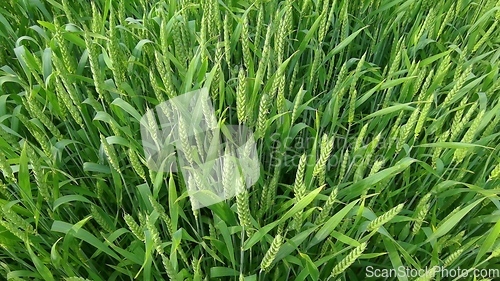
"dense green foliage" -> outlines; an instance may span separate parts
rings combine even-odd
[[[0,7],[0,276],[13,280],[364,280],[366,267],[427,269],[436,266],[500,270],[500,100],[499,96],[500,4],[497,0],[417,0],[373,1],[321,0],[249,1],[135,0],[105,1],[3,0]],[[139,119],[149,109],[175,96],[204,87],[209,88],[219,124],[244,124],[254,131],[261,168],[259,182],[234,198],[194,211],[181,174],[149,170],[142,146]],[[427,274],[418,280],[453,280]],[[399,276],[399,280],[414,280],[417,276]]]

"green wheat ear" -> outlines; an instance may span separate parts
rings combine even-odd
[[[365,250],[367,246],[367,242],[363,242],[365,243],[362,243],[357,247],[352,250],[349,254],[336,265],[335,266],[332,270],[330,277],[333,278],[341,274],[355,262],[361,255]]]
[[[274,260],[283,242],[282,232],[278,232],[278,233],[274,238],[269,249],[268,250],[265,254],[260,264],[260,267],[262,271],[269,271]]]
[[[404,205],[405,204],[400,204],[373,220],[368,224],[367,229],[368,231],[372,231],[376,230],[382,226],[383,225],[390,221],[403,209]]]

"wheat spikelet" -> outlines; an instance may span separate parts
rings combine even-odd
[[[484,109],[479,112],[479,113],[473,121],[471,125],[460,142],[463,143],[471,143],[474,139],[477,134],[478,133],[480,124],[485,113]],[[453,157],[453,161],[460,162],[471,152],[467,149],[462,149],[462,148],[456,150]]]
[[[435,147],[433,154],[432,161],[433,167],[436,168],[437,160],[440,156],[443,149],[442,147]],[[450,134],[450,130],[447,130],[447,131],[441,134],[438,139],[437,142],[445,142],[447,141]]]
[[[221,67],[222,58],[223,56],[223,52],[222,43],[220,42],[216,44],[216,46],[215,55],[213,61],[215,70],[215,74],[211,85],[210,89],[211,97],[216,100],[220,90],[220,85],[221,81],[224,81],[223,74]]]
[[[96,5],[95,1],[91,1],[92,21],[91,28],[91,32],[100,34],[101,32],[101,28],[102,24],[101,20],[102,20],[101,16],[102,14],[101,12]]]
[[[382,168],[385,163],[386,159],[381,159],[383,160],[379,160],[375,161],[375,162],[370,170],[368,177],[373,175],[379,172]],[[377,196],[377,194],[375,194],[370,201],[368,207],[372,209],[375,203]],[[372,187],[369,187],[364,189],[361,197],[362,198],[365,200],[369,190]],[[379,186],[385,185],[383,182],[382,183],[377,185],[376,188],[376,193],[379,193]]]
[[[291,122],[293,123],[296,119],[298,117],[297,114],[298,109],[301,104],[302,106],[302,101],[305,93],[306,92],[301,89],[297,95],[296,95],[292,111],[291,118]]]
[[[340,11],[340,15],[339,15],[341,22],[340,37],[340,41],[342,41],[346,39],[349,26],[348,19],[348,3],[347,1],[343,1],[342,7]]]
[[[306,186],[304,182],[305,171],[307,163],[307,155],[303,154],[300,159],[299,162],[296,175],[295,180],[293,187],[293,191],[295,196],[296,203],[303,199],[306,195]],[[302,224],[302,217],[303,211],[298,211],[294,216],[292,227],[298,230]]]
[[[443,261],[443,265],[444,267],[448,267],[453,264],[453,262],[457,260],[464,251],[465,250],[464,247],[462,247],[452,253]]]
[[[2,138],[10,145],[15,149],[19,148],[19,144],[17,138],[12,134],[5,130],[1,124],[0,125],[0,137]]]
[[[211,7],[210,20],[211,23],[216,23],[210,25],[213,29],[212,34],[212,38],[218,36],[219,31],[222,31],[223,27],[222,26],[222,22],[220,17],[220,13],[219,4],[217,0],[210,0]]]
[[[364,65],[366,57],[366,53],[364,53],[358,62],[355,69],[353,79],[351,85],[351,90],[353,90],[356,85],[358,81],[361,76],[361,71]]]
[[[15,226],[25,231],[30,234],[34,234],[36,232],[35,231],[32,225],[27,221],[9,208],[8,209],[5,205],[2,209],[2,211],[4,216],[3,217]]]
[[[322,57],[322,51],[318,49],[314,51],[314,58],[310,68],[309,84],[312,85],[313,89],[313,92],[316,92],[316,82],[318,81],[315,76],[316,72],[317,72],[321,57]]]
[[[78,108],[76,107],[67,91],[65,91],[57,75],[56,77],[56,88],[58,93],[59,93],[58,97],[61,98],[63,104],[68,110],[70,114],[79,126],[83,128],[84,127],[83,120],[81,116]]]
[[[299,65],[297,62],[294,66],[292,73],[292,77],[291,77],[289,82],[288,93],[292,93],[295,86],[295,83],[297,79],[297,77],[299,70]]]
[[[307,162],[307,156],[306,154],[302,154],[299,160],[299,162],[296,174],[294,185],[295,194],[298,202],[299,201],[305,196],[305,186],[304,179]]]
[[[498,164],[497,164],[491,172],[489,176],[489,180],[492,181],[490,180],[500,179],[500,163]]]
[[[415,143],[417,139],[424,126],[424,124],[426,120],[432,105],[433,97],[431,94],[428,99],[422,109],[420,113],[420,115],[417,121],[416,126],[414,132],[414,141]]]
[[[279,114],[285,112],[285,75],[286,74],[282,73],[277,77],[278,80],[277,99],[277,109]]]
[[[25,64],[31,74],[35,79],[36,82],[40,87],[45,88],[45,84],[38,74],[40,72],[39,70],[34,68],[32,64],[28,63]],[[22,57],[25,61],[28,61],[27,55],[23,54]]]
[[[109,233],[114,231],[114,226],[110,225],[94,205],[92,205],[91,208],[91,214],[94,219],[102,229]]]
[[[194,162],[192,154],[192,148],[190,142],[189,143],[188,132],[186,126],[186,122],[182,116],[179,116],[178,123],[178,132],[181,142],[182,151],[185,158],[188,162],[189,166],[194,164]]]
[[[307,10],[312,1],[310,0],[304,0],[301,7],[301,11],[300,14],[302,15],[307,12]]]
[[[432,195],[431,193],[428,193],[420,200],[416,208],[414,219],[415,219],[414,224],[412,230],[413,234],[417,234],[418,233],[427,214],[431,206],[429,202],[430,199]]]
[[[332,13],[333,7],[330,10],[330,2],[329,0],[325,0],[322,7],[320,16],[321,18],[320,28],[318,32],[318,42],[322,42],[325,38],[327,30],[329,29],[329,25]],[[335,2],[331,5],[334,6]]]
[[[341,262],[336,265],[335,266],[332,270],[330,277],[333,278],[341,274],[348,268],[359,258],[366,248],[367,247],[367,243],[365,242],[363,243],[362,243],[357,247],[352,250],[345,258],[341,260]]]
[[[445,28],[448,24],[454,15],[455,13],[455,3],[452,3],[446,14],[446,15],[441,24],[438,32],[436,38],[437,39],[440,37],[443,32]]]
[[[165,210],[162,205],[157,202],[153,197],[151,194],[149,197],[149,200],[153,208],[158,214],[160,218],[165,224],[167,227],[167,231],[169,236],[172,236],[173,231],[173,227],[169,216],[166,214]]]
[[[331,249],[333,250],[334,247],[331,245],[333,244],[330,238],[326,238],[328,239],[323,244],[321,247],[320,252],[320,256],[322,256],[326,255],[329,251]]]
[[[451,246],[453,245],[457,245],[461,246],[463,241],[463,238],[465,234],[465,230],[463,231],[462,231],[452,237],[451,235],[444,236],[444,237],[440,240],[445,241],[443,247],[441,248],[446,248]]]
[[[263,215],[269,208],[271,206],[275,196],[278,183],[279,179],[279,169],[280,168],[276,167],[272,178],[268,185],[264,186],[261,197],[260,206],[260,210],[259,217]]]
[[[286,20],[281,20],[278,26],[278,33],[275,39],[275,46],[274,51],[276,55],[277,53],[277,66],[280,66],[283,61],[284,55],[284,53],[285,41],[288,34],[287,31],[287,24]],[[284,9],[287,9],[286,5]]]
[[[452,135],[452,140],[453,140],[461,133],[462,127],[465,124],[460,124],[462,120],[464,110],[466,105],[468,101],[468,98],[463,98],[458,108],[458,109],[455,113],[452,123],[451,127]],[[478,105],[473,105],[474,109]]]
[[[139,224],[138,225],[131,215],[127,214],[124,214],[124,220],[127,225],[129,229],[135,237],[141,241],[145,241],[143,229]]]
[[[217,230],[216,230],[215,226],[211,223],[207,224],[209,225],[209,234],[211,238],[213,238],[214,239],[210,239],[210,244],[213,248],[214,246],[214,241],[212,240],[217,240],[218,238]]]
[[[8,182],[13,183],[17,182],[12,169],[10,165],[7,161],[6,155],[2,152],[4,151],[0,151],[0,170],[2,171],[3,175]]]
[[[232,151],[229,146],[226,146],[222,166],[222,184],[224,192],[224,196],[225,198],[229,198],[233,196],[234,194],[233,186],[235,178],[235,163],[233,161],[234,155]],[[236,174],[239,174],[238,171]],[[238,180],[239,182],[239,179],[235,179]]]
[[[250,45],[249,47],[250,42],[249,29],[248,15],[244,15],[243,18],[243,22],[241,32],[242,51],[244,64],[246,69],[250,69],[251,59],[252,56],[250,50]]]
[[[237,113],[238,119],[240,124],[246,123],[248,119],[248,107],[246,98],[247,80],[245,70],[241,66],[239,71],[238,78],[238,84],[236,94]]]
[[[119,162],[116,152],[113,146],[109,144],[106,138],[101,134],[100,133],[100,138],[103,149],[106,156],[108,160],[111,165],[111,167],[119,173],[121,173]]]
[[[390,77],[399,69],[401,62],[402,51],[403,49],[401,45],[402,45],[402,41],[400,40],[396,46],[397,53],[396,54],[387,74],[388,77]]]
[[[488,98],[492,98],[494,94],[500,90],[500,80],[496,80],[492,86],[490,88],[486,90],[486,95]]]
[[[4,196],[5,199],[9,200],[11,196],[11,194],[8,189],[7,187],[1,179],[0,181],[0,195]]]
[[[454,86],[447,95],[443,103],[444,107],[448,106],[457,93],[462,87],[466,81],[467,77],[471,74],[472,70],[472,65],[470,65],[459,77]]]
[[[162,259],[162,263],[169,278],[169,280],[173,281],[177,281],[177,273],[171,262],[165,255],[161,255]]]
[[[259,105],[259,111],[257,121],[257,125],[256,134],[259,138],[263,138],[265,133],[266,127],[267,116],[268,114],[270,102],[269,103],[270,98],[269,98],[268,94],[264,93],[261,98]]]
[[[264,23],[265,10],[264,5],[261,1],[258,5],[258,11],[257,18],[255,35],[254,40],[254,45],[256,48],[260,48],[260,44],[262,36],[261,35],[263,29]]]
[[[271,268],[272,263],[276,257],[277,254],[283,242],[283,238],[281,232],[278,232],[278,233],[274,238],[269,249],[268,250],[265,254],[262,260],[260,265],[261,271],[269,271]]]
[[[76,23],[76,22],[73,17],[70,8],[69,10],[69,5],[68,1],[70,0],[62,0],[62,4],[63,10],[69,22]]]
[[[423,274],[414,280],[416,281],[428,281],[433,280],[437,270],[437,267],[431,267],[430,269],[426,270],[424,274]]]
[[[419,36],[416,38],[420,39],[423,34],[424,31],[427,31],[428,35],[428,37],[431,37],[433,35],[432,28],[434,27],[435,17],[435,12],[434,8],[431,8],[427,14],[426,18],[419,33]]]
[[[237,211],[240,223],[240,224],[246,232],[248,236],[251,236],[253,232],[251,229],[252,225],[251,220],[251,215],[249,205],[249,194],[247,189],[245,188],[243,180],[239,175],[236,180],[236,193]]]
[[[108,50],[109,56],[111,63],[113,76],[115,80],[115,83],[119,88],[122,83],[126,81],[125,72],[123,65],[123,56],[120,48],[118,35],[117,33],[115,21],[115,14],[113,9],[111,9],[109,20],[109,36],[110,40],[107,43]]]
[[[127,154],[132,167],[139,177],[146,181],[146,176],[141,162],[135,151],[133,149],[129,149]]]
[[[29,238],[27,233],[19,230],[17,226],[14,224],[0,219],[0,225],[4,227],[7,231],[11,233],[23,241],[27,241]]]
[[[208,25],[207,18],[204,13],[201,20],[200,35],[200,55],[202,63],[204,63],[208,62],[208,55],[207,44],[208,38],[207,40],[209,26]]]
[[[397,136],[399,135],[401,127],[400,129],[400,125],[405,112],[401,111],[400,112],[394,123],[390,126],[392,127],[390,133],[389,132],[390,140],[396,141],[397,140]]]
[[[353,150],[354,153],[356,153],[363,144],[364,138],[366,134],[369,123],[366,123],[361,129],[359,132],[358,136],[357,136]]]
[[[362,174],[367,165],[369,165],[376,149],[380,141],[382,135],[379,133],[369,144],[365,152],[365,157],[362,163],[362,165],[358,166],[361,168]]]
[[[81,103],[81,99],[76,90],[74,86],[71,82],[67,72],[64,70],[64,66],[61,65],[61,61],[55,57],[54,57],[53,61],[56,68],[59,72],[57,74],[56,78],[60,78],[60,79],[63,83],[61,86],[60,82],[56,79],[56,90],[61,90],[61,92],[68,96],[65,98],[69,98],[76,109],[80,112],[81,112],[81,108],[80,110],[79,106]],[[62,88],[58,89],[58,84]],[[62,85],[63,85],[65,86],[63,88]],[[66,91],[63,90],[66,89]]]
[[[484,114],[486,114],[486,110],[484,109],[479,112],[479,113],[473,120],[471,125],[465,134],[461,141],[463,143],[469,143],[473,141],[479,130],[479,125],[480,125],[483,118]]]
[[[461,75],[462,75],[463,67],[464,63],[466,63],[467,53],[466,51],[462,51],[460,54],[459,59],[454,72],[453,81],[458,81]]]
[[[420,101],[424,100],[427,96],[427,91],[429,88],[434,77],[434,69],[431,69],[428,74],[420,90],[420,93],[418,99]],[[416,83],[417,87],[421,84],[418,82]]]
[[[216,128],[217,128],[218,123],[216,117],[213,113],[213,109],[210,105],[210,100],[207,96],[205,100],[201,102],[203,115],[204,116],[207,127],[212,130]],[[210,139],[211,135],[207,131],[207,138]]]
[[[155,58],[155,64],[161,79],[165,88],[166,95],[170,98],[172,98],[176,96],[175,88],[172,81],[171,72],[169,65],[170,64],[168,60],[158,52],[154,52]],[[169,112],[165,110],[164,110],[164,112]]]
[[[203,275],[201,269],[201,264],[202,258],[198,259],[193,259],[192,263],[193,273],[193,281],[202,281]]]
[[[500,245],[497,245],[492,252],[491,255],[492,258],[495,258],[500,256]]]
[[[149,70],[149,75],[150,83],[156,98],[157,98],[159,103],[161,103],[165,101],[164,97],[163,97],[155,71],[152,69]],[[167,112],[169,111],[165,111],[163,112]]]
[[[405,204],[400,204],[373,220],[368,224],[367,229],[368,231],[372,231],[376,230],[393,219],[403,208]]]
[[[355,106],[357,94],[357,90],[356,89],[352,89],[354,90],[350,91],[349,104],[348,119],[348,123],[351,124],[353,123],[354,119],[355,110]]]
[[[385,159],[381,159],[383,160],[378,160],[373,163],[371,170],[370,168],[369,176],[373,175],[380,171],[383,166],[385,162]]]
[[[186,16],[186,12],[181,12],[181,16],[179,20],[179,34],[184,52],[185,53],[187,65],[189,65],[189,59],[193,57],[193,52],[192,47],[194,44],[190,41],[191,36],[189,32],[188,24]],[[214,28],[214,26],[211,27]]]
[[[26,116],[22,115],[23,114],[19,114],[15,117],[17,117],[29,131],[40,145],[42,149],[45,154],[49,159],[53,159],[52,146],[50,142],[46,136],[44,134],[40,133],[37,127],[33,126]],[[1,161],[1,156],[0,159]]]
[[[163,256],[164,252],[160,235],[154,223],[150,217],[146,215],[146,228],[149,232],[151,236],[153,243],[154,246],[158,254]]]
[[[167,25],[167,21],[166,20],[162,20],[160,24],[160,31],[159,36],[161,51],[162,54],[166,55],[169,46],[168,41]],[[167,16],[165,15],[164,15],[165,17]]]
[[[339,174],[339,181],[337,182],[341,183],[344,178],[346,172],[349,159],[349,149],[347,149],[344,153],[340,169]]]
[[[231,64],[231,38],[232,22],[228,13],[226,13],[224,17],[223,26],[224,51],[225,59],[228,66],[229,68]]]
[[[99,70],[99,65],[97,49],[96,48],[92,41],[92,40],[88,31],[84,31],[84,38],[86,46],[88,50],[89,64],[90,62],[91,71],[94,82],[95,89],[98,94],[100,99],[103,100],[105,99],[104,92],[104,90],[102,86],[103,84],[103,80],[101,76],[101,72]]]
[[[58,140],[62,140],[64,138],[60,131],[59,130],[55,125],[43,112],[35,98],[35,94],[31,92],[30,98],[28,98],[27,103],[33,118],[37,118],[50,132],[53,136],[55,136]]]
[[[338,188],[334,188],[328,197],[327,201],[325,203],[322,208],[320,213],[317,218],[315,222],[316,225],[319,225],[325,222],[330,215],[331,210],[335,201],[337,197],[338,192]]]
[[[420,109],[416,108],[412,113],[406,124],[403,127],[402,132],[397,141],[396,146],[396,153],[399,153],[403,145],[407,141],[410,134],[413,131],[416,124],[418,120],[418,118],[420,114]]]
[[[188,52],[183,41],[182,31],[181,30],[183,29],[183,25],[180,20],[175,20],[173,26],[173,40],[175,52],[176,55],[183,66],[186,66],[188,62],[188,57],[187,52]]]
[[[488,39],[495,29],[498,22],[498,20],[496,21],[494,21],[492,25],[490,27],[484,34],[481,38],[474,46],[471,52],[471,53],[475,53],[481,46],[483,46],[487,39]]]
[[[318,177],[319,181],[319,185],[323,185],[325,181],[325,177],[326,165],[330,156],[331,152],[333,148],[333,143],[334,141],[333,136],[329,138],[326,134],[324,135],[323,135],[320,147],[320,156],[315,166],[314,165],[313,175],[320,176]]]
[[[200,186],[196,183],[195,176],[191,175],[188,177],[187,188],[188,191],[193,193],[197,191]],[[198,220],[199,213],[198,208],[199,210],[199,206],[198,201],[195,200],[193,196],[190,196],[191,208],[193,214],[196,220],[197,218]]]
[[[259,62],[255,80],[257,81],[261,81],[265,73],[267,65],[272,61],[270,61],[270,57],[272,30],[272,23],[270,23],[267,28],[261,59]],[[257,85],[255,86],[259,86],[261,85]]]

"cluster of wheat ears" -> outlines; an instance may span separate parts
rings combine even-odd
[[[266,0],[154,0],[93,0],[89,1],[49,0],[4,0],[0,6],[0,279],[13,280],[365,280],[364,268],[433,268],[500,269],[500,2],[496,0]],[[208,88],[218,125],[245,125],[253,131],[260,169],[258,181],[247,190],[238,179],[236,196],[198,210],[192,204],[187,187],[200,185],[198,179],[184,179],[181,173],[149,169],[140,138],[140,120],[147,110],[172,98],[200,88]],[[443,280],[437,273],[418,277],[392,276],[389,280]],[[225,182],[235,174],[223,168]],[[185,142],[186,149],[196,152],[197,147]],[[484,275],[473,280],[494,280]]]

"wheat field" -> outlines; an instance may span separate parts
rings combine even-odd
[[[5,0],[0,3],[0,271],[1,280],[147,280],[271,280],[494,280],[500,271],[500,1],[496,0],[390,0],[256,0],[201,0],[93,0],[89,1],[49,0]],[[203,177],[186,178],[178,171],[151,168],[141,138],[141,118],[151,109],[188,92],[206,88],[215,113],[210,121],[216,126],[244,125],[254,132],[250,143],[256,147],[257,167],[246,171],[257,179],[248,190],[229,164],[221,168],[223,188],[236,188],[238,194],[200,209],[188,192],[204,185]],[[206,147],[203,141],[190,142],[182,119],[178,125],[187,161],[195,161]],[[462,276],[444,276],[438,269],[462,269]],[[381,276],[373,273],[406,268],[406,274]]]

